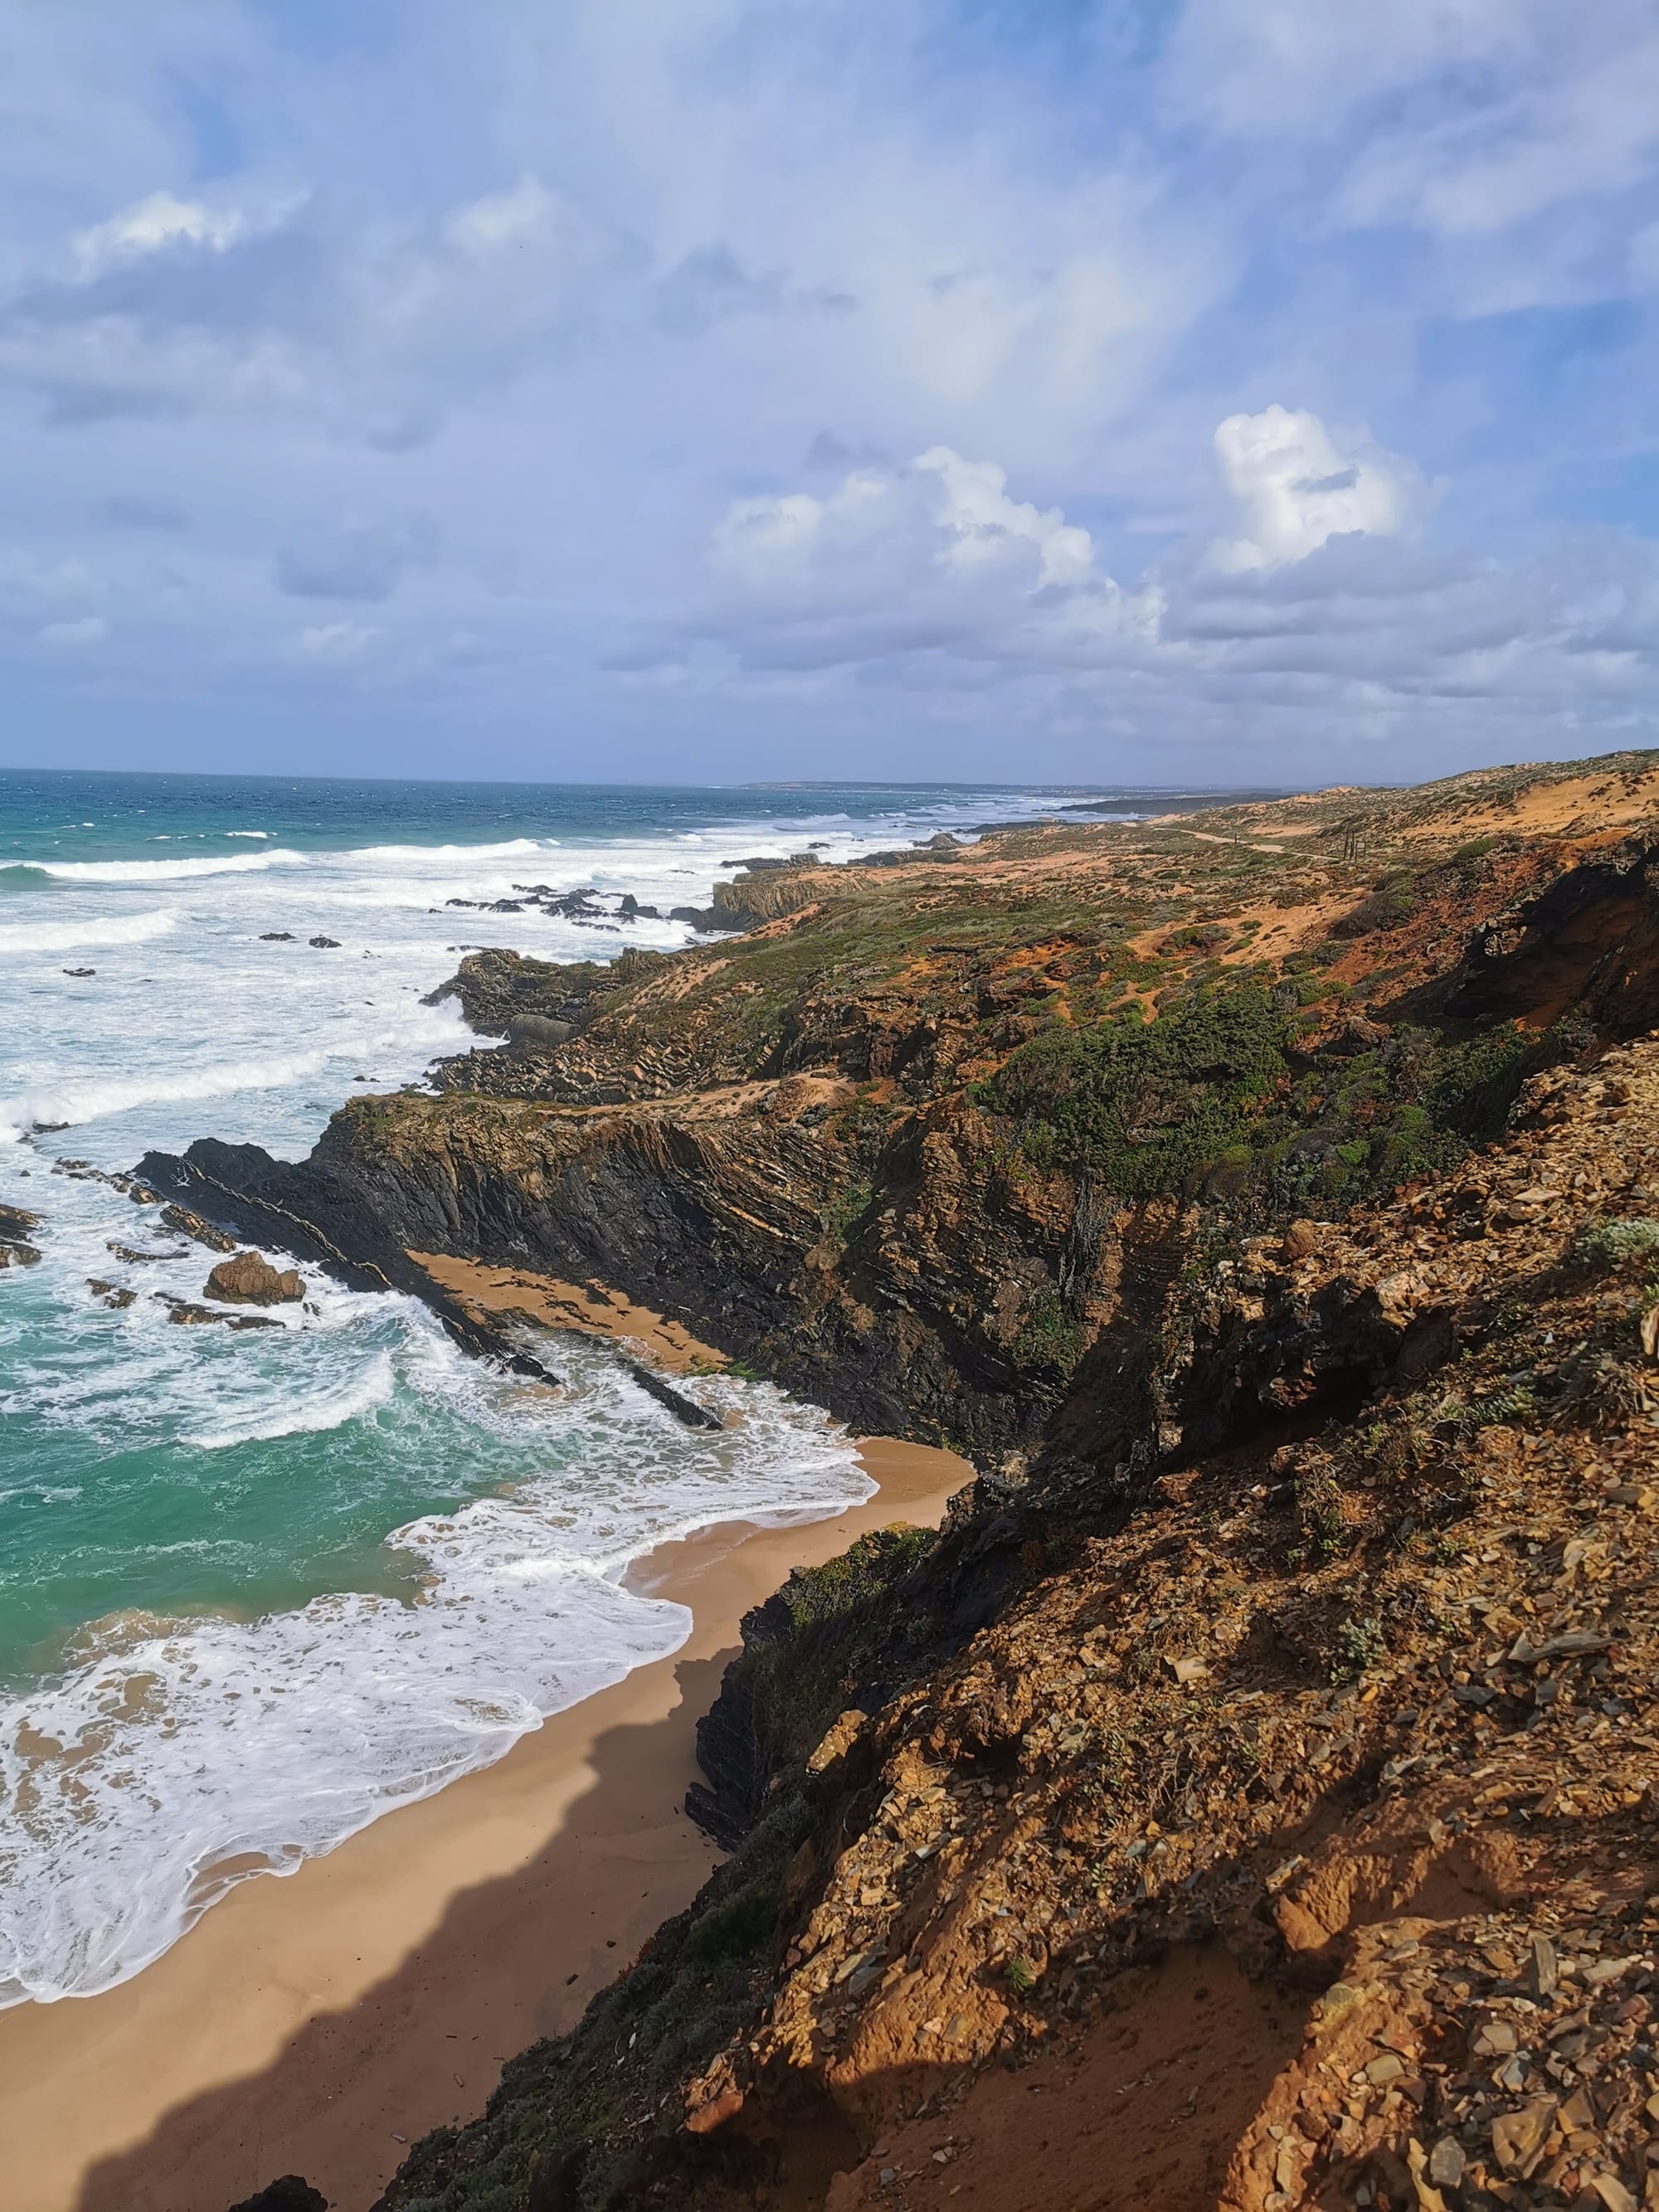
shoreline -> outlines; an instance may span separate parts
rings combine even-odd
[[[825,1519],[776,1528],[730,1522],[659,1547],[629,1570],[629,1586],[690,1605],[695,1626],[681,1650],[547,1720],[495,1764],[386,1816],[290,1875],[240,1883],[143,1973],[98,1996],[20,2006],[0,2014],[0,2139],[8,2144],[8,2212],[217,2212],[283,2173],[301,2172],[339,2212],[365,2212],[420,2134],[482,2111],[505,2060],[539,2037],[565,2031],[662,1922],[684,1908],[721,1855],[681,1809],[696,1765],[695,1725],[715,1693],[743,1613],[775,1590],[793,1568],[833,1558],[865,1530],[900,1520],[935,1524],[972,1469],[944,1450],[879,1437],[859,1441],[860,1463],[879,1486],[874,1497]]]

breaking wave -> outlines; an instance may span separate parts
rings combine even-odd
[[[0,953],[36,951],[51,952],[149,943],[170,933],[176,925],[178,915],[171,909],[158,909],[152,912],[122,917],[64,919],[45,922],[0,924]]]

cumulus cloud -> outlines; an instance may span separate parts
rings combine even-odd
[[[828,494],[794,490],[747,496],[729,505],[705,549],[714,592],[699,613],[638,639],[615,662],[659,695],[711,696],[754,680],[842,682],[958,718],[982,710],[1000,726],[1158,732],[1170,743],[1229,746],[1278,743],[1287,762],[1310,744],[1316,773],[1334,729],[1356,741],[1463,742],[1508,715],[1506,744],[1529,750],[1626,741],[1632,718],[1659,688],[1659,549],[1599,533],[1508,566],[1478,552],[1425,544],[1416,530],[1427,495],[1414,465],[1307,411],[1277,406],[1223,421],[1212,442],[1218,476],[1237,508],[1237,535],[1176,545],[1131,581],[1112,576],[1091,534],[1060,509],[1019,498],[1001,466],[935,447],[907,464],[851,469]]]
[[[162,190],[101,222],[81,231],[73,240],[76,258],[82,276],[95,276],[107,269],[181,244],[222,252],[243,232],[246,219],[237,209],[213,210],[201,203],[183,201]]]
[[[1659,44],[1649,0],[1405,0],[1369,16],[1318,0],[1188,0],[1070,9],[796,8],[726,0],[638,17],[595,0],[472,11],[406,0],[341,39],[316,10],[154,0],[89,27],[83,10],[23,10],[0,88],[0,455],[7,489],[0,639],[43,696],[86,677],[39,642],[41,624],[109,619],[134,693],[112,744],[215,742],[231,691],[258,671],[281,727],[281,684],[359,665],[327,693],[343,720],[380,682],[421,680],[432,760],[500,711],[500,772],[559,770],[538,738],[554,667],[574,729],[635,733],[629,772],[755,773],[785,726],[804,744],[859,745],[864,770],[1100,773],[1097,743],[1121,742],[1119,772],[1196,772],[1286,774],[1297,730],[1388,744],[1382,773],[1444,764],[1447,747],[1535,754],[1620,738],[1658,709],[1650,457],[1659,441]]]
[[[1416,466],[1365,437],[1332,432],[1316,413],[1273,404],[1259,413],[1230,415],[1215,429],[1214,449],[1225,483],[1239,509],[1243,535],[1216,548],[1218,563],[1231,568],[1268,568],[1302,559],[1334,537],[1352,532],[1392,537],[1413,527],[1423,514],[1427,493]]]
[[[701,627],[734,647],[750,665],[832,666],[896,653],[942,652],[988,660],[1066,662],[1155,632],[1159,601],[1155,587],[1127,594],[1098,564],[1091,535],[1054,509],[1011,497],[1002,467],[936,445],[903,465],[855,468],[823,497],[801,490],[735,501],[714,530],[706,556],[719,596]]]
[[[1011,495],[1005,468],[936,445],[902,465],[877,463],[849,470],[828,494],[799,489],[736,500],[713,529],[705,556],[717,595],[688,629],[731,647],[746,665],[830,666],[923,653],[1066,669],[1142,663],[1164,636],[1172,591],[1197,600],[1190,559],[1179,555],[1126,586],[1104,568],[1091,532],[1061,512]],[[1334,433],[1315,413],[1278,406],[1224,419],[1212,441],[1221,480],[1236,508],[1240,532],[1210,549],[1209,565],[1224,572],[1270,571],[1304,562],[1334,539],[1399,537],[1419,519],[1427,495],[1414,465],[1361,435]],[[1261,619],[1253,605],[1230,614],[1248,629]],[[665,638],[655,650],[666,659],[678,648]]]
[[[0,294],[0,380],[38,392],[54,422],[70,426],[126,416],[182,418],[210,413],[323,421],[383,450],[406,450],[429,439],[447,409],[525,371],[542,350],[569,337],[613,274],[636,260],[639,248],[530,175],[507,191],[462,199],[430,221],[366,228],[316,194],[289,194],[258,217],[157,194],[76,237],[73,274],[44,276]]]

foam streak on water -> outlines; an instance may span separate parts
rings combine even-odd
[[[481,911],[530,883],[670,905],[706,903],[720,860],[818,844],[833,859],[992,811],[982,794],[828,795],[785,819],[758,798],[215,784],[200,780],[0,779],[0,1200],[41,1213],[40,1266],[0,1271],[0,2004],[93,1993],[140,1971],[235,1878],[328,1850],[379,1814],[496,1758],[526,1729],[683,1640],[684,1611],[629,1592],[622,1571],[657,1541],[720,1519],[831,1512],[868,1493],[848,1437],[823,1415],[764,1387],[706,1377],[691,1387],[733,1423],[708,1435],[684,1430],[602,1348],[565,1339],[548,1356],[569,1386],[559,1395],[462,1358],[416,1301],[349,1291],[307,1270],[305,1300],[264,1331],[174,1325],[165,1298],[200,1299],[212,1255],[167,1233],[156,1213],[58,1160],[114,1170],[209,1133],[300,1157],[346,1096],[420,1080],[434,1055],[470,1042],[453,1006],[421,1003],[471,944],[507,945],[553,959],[611,958],[627,944],[675,947],[690,932],[666,920],[596,929],[535,909]]]

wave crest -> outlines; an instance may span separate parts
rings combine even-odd
[[[88,862],[36,861],[27,864],[58,881],[82,884],[133,884],[184,880],[228,874],[258,872],[283,866],[307,866],[312,856],[299,851],[279,847],[260,853],[148,860],[118,860]]]
[[[65,918],[46,922],[0,924],[0,953],[34,951],[52,952],[148,943],[172,932],[179,917],[173,909],[157,909],[151,912],[123,917],[71,919]]]

